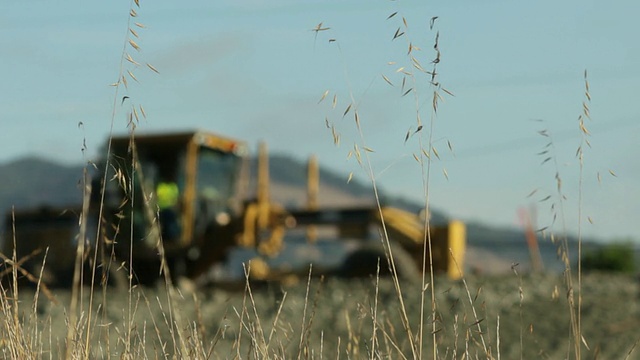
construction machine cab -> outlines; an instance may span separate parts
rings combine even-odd
[[[219,231],[241,215],[246,182],[245,165],[246,147],[244,143],[202,131],[173,134],[124,136],[112,139],[105,193],[106,224],[111,224],[111,236],[119,238],[116,249],[120,256],[129,254],[131,248],[136,259],[157,259],[159,240],[167,258],[183,258],[191,251],[191,257],[197,258],[205,242],[218,240],[209,236],[212,227]],[[134,246],[128,246],[129,238]],[[233,239],[221,239],[226,243]]]

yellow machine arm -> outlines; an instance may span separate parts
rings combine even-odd
[[[397,242],[411,254],[417,264],[422,264],[422,254],[428,254],[429,248],[428,240],[431,240],[431,259],[434,265],[434,269],[446,272],[450,279],[459,279],[463,277],[464,257],[466,245],[466,229],[464,223],[460,221],[451,221],[446,226],[438,227],[431,226],[429,232],[426,231],[426,221],[418,215],[404,210],[390,207],[383,207],[380,212],[376,213],[378,221],[384,222],[389,238]],[[429,267],[429,258],[425,263]],[[423,246],[427,246],[426,251]]]

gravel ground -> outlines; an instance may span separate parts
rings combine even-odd
[[[131,292],[108,288],[104,300],[102,290],[98,290],[90,321],[86,310],[81,316],[79,329],[84,343],[87,330],[91,330],[89,358],[119,358],[128,351],[136,358],[194,357],[220,359],[239,357],[248,358],[368,358],[372,349],[381,358],[414,358],[409,339],[418,338],[421,308],[420,284],[402,283],[404,306],[411,330],[411,337],[404,328],[400,303],[392,279],[384,278],[378,282],[374,279],[312,279],[309,285],[304,281],[286,286],[274,283],[252,285],[251,294],[241,289],[209,287],[192,292],[183,289],[172,297],[173,307],[169,306],[169,293],[164,287],[135,289]],[[496,359],[539,358],[552,359],[575,358],[570,328],[570,312],[563,279],[560,275],[510,275],[468,276],[465,283],[439,278],[435,281],[437,357],[443,359],[488,358],[487,354]],[[583,359],[625,359],[640,337],[639,283],[633,276],[590,274],[584,276],[581,325],[586,345],[582,347]],[[54,289],[57,305],[40,294],[36,312],[32,311],[34,290],[21,291],[20,313],[26,340],[42,358],[60,358],[63,352],[69,313],[70,291]],[[426,292],[422,358],[434,358],[429,286]],[[16,324],[4,322],[1,329],[5,339]],[[9,358],[9,348],[5,340],[0,355]],[[640,360],[640,350],[636,350],[627,358]],[[88,303],[88,289],[85,288],[84,309]]]

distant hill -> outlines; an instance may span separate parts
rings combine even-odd
[[[84,169],[81,165],[71,166],[33,157],[26,157],[0,165],[0,211],[7,215],[13,206],[17,209],[22,209],[43,206],[60,207],[78,205],[81,201],[81,190],[79,183]],[[467,223],[467,236],[470,251],[479,251],[483,254],[498,254],[502,260],[509,258],[509,262],[528,262],[528,254],[524,233],[519,229],[488,226],[483,224]],[[270,157],[271,195],[272,199],[288,207],[304,207],[306,196],[306,164],[288,155],[273,155]],[[320,206],[342,206],[375,205],[373,193],[370,185],[356,181],[346,182],[347,174],[339,174],[321,166],[320,173]],[[380,189],[382,205],[394,206],[417,213],[423,205],[415,201],[386,195],[384,189]],[[539,245],[544,258],[555,261],[557,246],[546,240],[542,240]],[[447,217],[440,211],[431,209],[433,223],[438,224],[447,223]],[[474,257],[481,265],[493,261],[483,255]],[[256,174],[255,167],[256,162],[253,158],[252,174]],[[552,267],[558,267],[557,260]]]
[[[0,164],[0,211],[6,213],[13,207],[20,209],[49,205],[54,206],[63,206],[76,204],[81,201],[81,188],[78,184],[82,177],[82,166],[68,166],[48,160],[32,157],[26,157],[4,164]]]
[[[5,214],[13,208],[22,209],[43,206],[61,207],[79,204],[82,198],[80,183],[83,172],[82,165],[68,166],[53,161],[32,157],[25,157],[0,165],[0,211]],[[306,164],[286,155],[272,155],[270,159],[271,193],[272,199],[287,206],[294,207],[304,206],[306,195]],[[346,182],[348,176],[320,167],[320,205],[327,206],[374,205],[374,198],[371,186],[356,181]],[[382,191],[382,202],[391,205],[418,212],[422,205],[398,198],[386,197]],[[436,211],[433,218],[445,222],[445,217]],[[251,174],[256,174],[256,160],[253,158]]]

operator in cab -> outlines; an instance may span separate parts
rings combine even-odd
[[[159,218],[162,234],[162,238],[166,241],[177,241],[180,235],[179,210],[179,199],[180,197],[179,188],[175,181],[169,180],[162,180],[157,184],[156,191],[157,203],[159,210]]]

